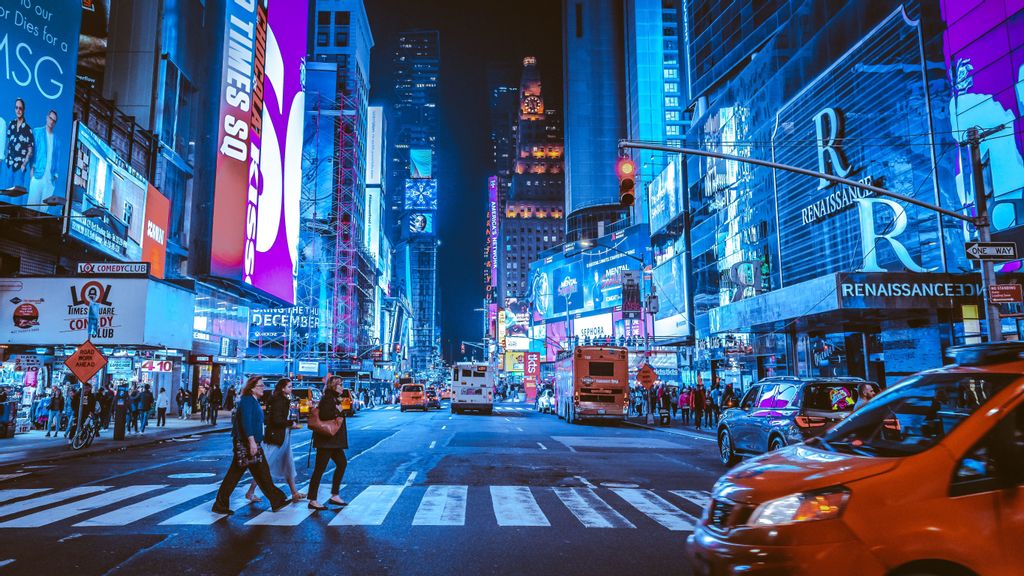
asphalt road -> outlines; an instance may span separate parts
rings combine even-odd
[[[571,425],[518,404],[501,404],[494,415],[452,415],[447,409],[422,413],[377,408],[349,418],[350,460],[340,495],[350,503],[343,511],[310,512],[302,502],[274,515],[266,502],[245,505],[236,498],[234,516],[219,517],[208,510],[231,457],[228,434],[213,434],[45,465],[0,468],[0,573],[73,575],[110,574],[512,574],[689,574],[684,545],[715,480],[721,473],[712,440],[611,424]],[[312,469],[305,466],[310,433],[303,428],[292,439],[300,484],[307,482]],[[321,501],[327,500],[331,467],[321,487]]]

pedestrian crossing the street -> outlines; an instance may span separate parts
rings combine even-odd
[[[541,529],[569,524],[582,528],[629,529],[693,531],[703,507],[711,500],[708,492],[695,490],[659,490],[638,488],[435,485],[394,485],[342,486],[342,496],[349,499],[348,506],[318,513],[309,510],[306,501],[292,503],[276,513],[268,511],[266,501],[254,505],[244,497],[245,484],[232,495],[230,506],[237,513],[231,517],[211,511],[218,483],[183,485],[146,484],[121,487],[105,486],[84,486],[58,490],[42,488],[0,490],[0,535],[5,528],[27,529],[66,525],[77,529],[149,526],[209,526],[220,522],[233,525],[291,527],[314,521],[330,527],[400,525],[444,527],[474,526],[487,518],[491,526]]]

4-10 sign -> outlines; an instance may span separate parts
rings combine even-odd
[[[141,371],[150,372],[168,373],[173,371],[173,362],[170,360],[145,360],[140,366]]]

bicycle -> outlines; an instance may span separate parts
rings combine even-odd
[[[90,413],[85,418],[83,425],[75,430],[73,435],[70,440],[70,445],[73,450],[78,450],[87,447],[92,444],[99,432],[99,420],[94,414]]]

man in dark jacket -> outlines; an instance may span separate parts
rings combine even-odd
[[[690,403],[695,417],[694,421],[696,429],[700,431],[705,410],[707,409],[707,393],[702,381],[698,380],[697,387],[692,391]]]
[[[149,414],[154,402],[154,396],[151,391],[151,387],[148,383],[144,385],[144,389],[140,397],[140,411],[139,415],[140,423],[140,434],[144,433],[148,423]]]
[[[320,421],[326,423],[340,419],[340,427],[333,436],[327,436],[314,431],[312,440],[317,453],[314,468],[309,485],[309,508],[315,510],[323,510],[327,508],[316,500],[320,482],[329,462],[334,461],[336,468],[332,481],[332,496],[326,503],[342,506],[348,504],[339,497],[341,481],[348,462],[344,450],[348,448],[346,421],[341,409],[342,378],[333,375],[328,380],[324,395],[318,405],[318,416]]]
[[[208,404],[210,425],[217,425],[218,412],[221,408],[223,401],[223,397],[222,392],[218,384],[214,384],[209,393]]]

